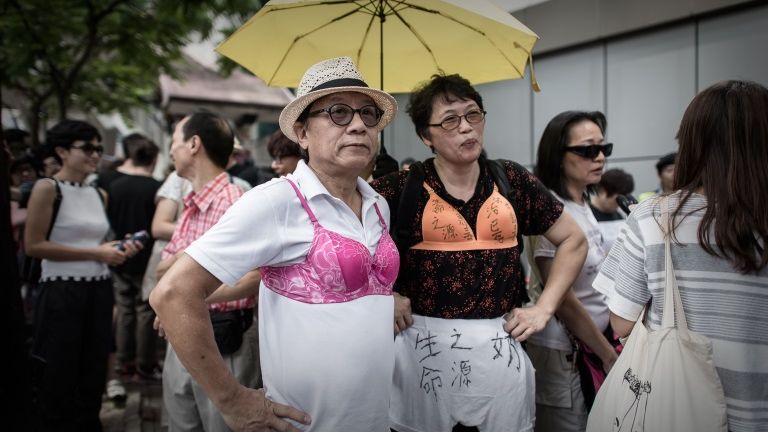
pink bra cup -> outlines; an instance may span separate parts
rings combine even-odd
[[[368,295],[391,295],[393,285],[399,270],[399,255],[395,244],[389,235],[386,224],[376,204],[374,204],[383,232],[373,257],[365,245],[324,228],[317,220],[303,196],[291,180],[286,179],[294,190],[311,220],[314,228],[314,237],[307,256],[303,262],[281,267],[268,266],[261,269],[263,279],[266,287],[286,297],[306,303],[337,303],[350,301]]]

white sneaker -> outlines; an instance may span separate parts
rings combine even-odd
[[[113,379],[107,382],[106,391],[107,397],[116,405],[120,405],[124,404],[127,398],[127,393],[125,388],[121,382],[117,379]]]

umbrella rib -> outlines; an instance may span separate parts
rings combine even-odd
[[[300,40],[313,33],[321,29],[358,12],[365,7],[354,1],[340,2],[324,2],[329,4],[338,3],[343,3],[354,4],[358,6],[357,8],[343,14],[309,31],[295,37],[288,48],[285,51],[280,61],[271,76],[268,82],[270,85],[279,71],[292,49]],[[269,12],[278,11],[278,9],[275,9]],[[281,10],[285,10],[289,8],[284,8]],[[312,5],[319,5],[320,3]]]
[[[363,10],[375,17],[376,11],[377,9],[375,5],[375,0],[366,0],[361,3],[360,0],[355,0],[352,2],[358,5],[358,11]]]
[[[400,15],[399,11],[392,9],[392,12],[403,24],[417,39],[422,45],[425,49],[430,55],[438,71],[443,72],[438,63],[433,52],[426,42],[418,32]]]
[[[357,54],[355,62],[360,67],[360,60],[362,55],[362,51],[366,41],[370,33],[371,28],[374,21],[376,17],[374,14],[371,14],[371,18],[369,21],[365,31],[360,45],[357,51]]]
[[[467,28],[479,34],[487,40],[519,75],[524,76],[524,73],[520,71],[506,54],[499,48],[497,44],[482,31],[459,20],[449,15],[443,13],[439,11],[408,3],[403,3],[408,7],[426,13],[436,14]],[[430,53],[434,61],[435,57],[431,50],[427,48],[425,43],[421,38],[405,21],[399,14],[398,11],[393,10],[394,14],[411,30]],[[530,53],[524,49],[521,45],[515,42],[513,47],[521,49],[530,56]],[[440,68],[435,59],[435,63],[440,71]]]
[[[278,6],[271,6],[267,13],[301,8],[321,6],[340,4],[348,4],[352,3],[357,4],[359,0],[330,0],[308,4],[293,4]]]

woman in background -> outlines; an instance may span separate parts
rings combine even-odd
[[[675,168],[674,192],[668,194],[673,228],[671,254],[684,311],[690,330],[707,336],[712,342],[714,363],[723,385],[727,406],[729,430],[736,432],[765,430],[768,413],[768,364],[765,360],[768,346],[768,321],[764,318],[768,305],[768,252],[765,247],[768,236],[768,204],[765,199],[768,188],[768,89],[754,82],[726,81],[711,86],[695,97],[684,114],[677,136],[679,147]],[[628,335],[644,307],[651,302],[645,323],[653,330],[660,328],[664,299],[665,248],[661,225],[661,198],[641,202],[633,211],[594,283],[595,288],[608,296],[612,326],[620,336]]]
[[[137,253],[141,245],[125,240],[123,251],[117,247],[118,242],[103,242],[110,227],[105,210],[105,192],[84,184],[86,177],[96,171],[103,149],[99,143],[101,136],[96,128],[82,121],[64,120],[48,131],[47,141],[62,169],[50,179],[44,179],[35,183],[28,205],[29,212],[25,232],[26,251],[29,256],[42,259],[41,291],[35,319],[35,337],[32,355],[38,361],[40,369],[37,384],[37,431],[101,431],[99,415],[107,370],[107,358],[111,345],[113,290],[108,266],[120,265],[129,257]]]
[[[600,181],[607,157],[611,155],[613,144],[606,143],[604,136],[606,125],[605,116],[599,112],[567,111],[556,115],[547,125],[540,141],[534,173],[563,204],[585,235],[588,245],[587,257],[580,272],[556,313],[558,319],[549,321],[543,331],[530,337],[527,351],[536,370],[536,431],[583,431],[586,427],[587,414],[595,393],[595,388],[604,378],[604,373],[615,362],[617,355],[603,333],[608,330],[609,314],[604,296],[592,288],[592,282],[606,254],[600,230],[590,208],[587,189]],[[533,255],[537,274],[544,284],[549,279],[556,250],[547,238],[537,238],[528,249]],[[598,382],[592,383],[592,372],[583,366],[590,361]]]
[[[276,130],[270,137],[267,145],[267,149],[273,160],[271,167],[278,176],[284,176],[293,173],[302,157],[301,148],[298,144],[289,139],[281,130]]]

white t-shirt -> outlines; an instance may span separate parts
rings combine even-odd
[[[555,194],[558,200],[563,202],[565,209],[575,220],[586,236],[588,244],[588,253],[583,267],[572,287],[575,295],[581,302],[599,329],[603,331],[609,326],[609,310],[606,303],[606,297],[592,288],[592,283],[598,272],[607,252],[604,248],[604,242],[602,234],[597,222],[588,204],[580,205],[572,201],[563,199]],[[566,351],[572,350],[572,345],[564,326],[558,320],[553,318],[548,323],[545,329],[529,338],[532,343],[550,348]],[[556,247],[542,236],[534,252],[534,257],[541,257],[554,258]]]
[[[618,236],[621,229],[626,223],[626,219],[617,220],[605,221],[598,222],[598,226],[603,236],[604,244],[604,249],[606,253],[610,251],[611,248]]]
[[[259,298],[259,325],[261,366],[267,397],[277,402],[290,405],[309,413],[313,420],[309,430],[326,431],[366,430],[388,431],[389,396],[394,363],[394,342],[392,330],[394,303],[391,295],[369,295],[345,303],[309,304],[290,299],[265,287],[262,282]],[[224,283],[231,286],[247,272],[260,267],[286,265],[302,262],[308,253],[314,234],[313,225],[291,186],[285,179],[274,179],[244,194],[209,231],[192,244],[185,252]],[[330,194],[302,160],[290,179],[295,182],[322,226],[365,245],[371,254],[375,253],[383,229],[373,204],[376,203],[385,221],[390,220],[387,202],[362,180],[358,179],[357,187],[362,196],[362,224],[348,206]]]

